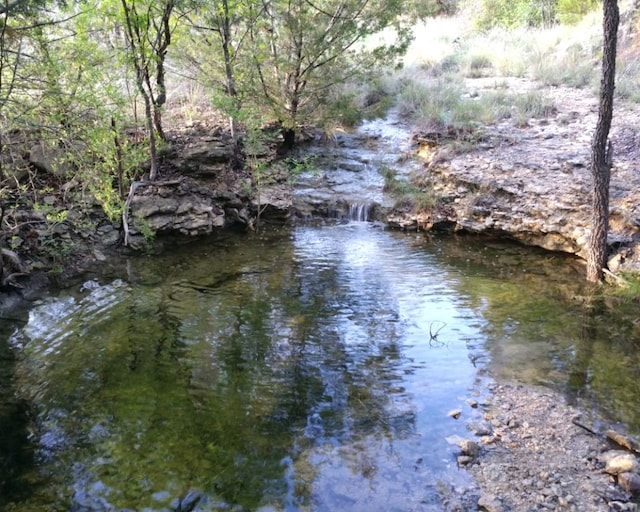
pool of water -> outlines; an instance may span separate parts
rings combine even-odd
[[[507,244],[490,244],[472,237],[433,237],[388,231],[364,222],[322,227],[278,228],[255,235],[227,234],[157,256],[134,258],[106,271],[81,289],[64,290],[33,307],[26,325],[4,324],[0,334],[0,509],[15,511],[171,510],[197,502],[194,510],[331,511],[443,510],[448,494],[473,483],[455,463],[456,449],[445,438],[466,435],[465,423],[481,416],[466,400],[482,401],[489,369],[496,378],[546,384],[564,391],[569,399],[640,432],[639,339],[633,304],[611,311],[607,304],[587,296],[578,264],[572,260]],[[447,416],[453,408],[463,411],[459,421]]]

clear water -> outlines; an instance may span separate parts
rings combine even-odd
[[[563,389],[569,398],[639,431],[639,335],[633,308],[612,314],[605,304],[593,305],[582,288],[582,278],[573,261],[504,244],[492,246],[470,237],[440,239],[387,231],[362,222],[336,226],[284,228],[252,236],[230,234],[157,257],[136,258],[98,278],[101,286],[64,291],[32,309],[26,325],[6,324],[0,348],[0,509],[14,511],[173,510],[181,499],[200,498],[194,510],[331,511],[443,510],[447,494],[473,483],[455,464],[456,448],[445,441],[446,436],[466,434],[465,423],[481,415],[465,401],[472,397],[482,402],[488,368],[499,378],[513,378]],[[451,409],[463,410],[458,422],[447,415]]]

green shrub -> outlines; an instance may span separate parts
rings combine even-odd
[[[599,0],[481,0],[476,16],[475,22],[478,28],[487,29],[497,26],[509,28],[520,26],[534,27],[551,25],[558,22],[565,24],[575,24],[599,4]]]
[[[567,24],[574,24],[578,22],[591,10],[598,6],[599,2],[598,0],[557,0],[557,11],[556,18],[560,23]]]
[[[513,28],[519,26],[526,26],[530,27],[551,25],[555,19],[555,4],[556,0],[482,0],[474,22],[479,29],[489,29],[498,26],[509,28]]]
[[[398,105],[402,114],[409,116],[418,124],[425,128],[447,132],[451,131],[458,132],[470,131],[477,127],[478,120],[482,118],[481,113],[482,106],[477,101],[463,97],[464,91],[459,77],[454,75],[445,75],[426,82],[409,82],[403,87],[398,96]]]
[[[531,118],[547,117],[555,113],[556,107],[548,98],[538,91],[531,91],[519,94],[509,93],[507,89],[503,89],[466,94],[460,77],[456,75],[449,75],[424,82],[407,82],[398,95],[398,107],[403,115],[411,118],[415,124],[425,130],[441,132],[443,136],[454,136],[472,142],[482,135],[480,127],[485,124],[492,124],[502,119],[513,118],[519,125]]]
[[[477,78],[489,75],[493,68],[492,61],[490,57],[484,54],[471,54],[469,57],[465,67],[465,75],[470,78]]]

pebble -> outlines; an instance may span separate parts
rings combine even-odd
[[[460,466],[465,466],[471,464],[475,460],[474,457],[466,455],[461,455],[457,457],[457,464]]]
[[[473,434],[479,437],[492,435],[493,429],[491,425],[487,423],[480,423],[474,422],[476,423],[469,423],[466,428]]]
[[[576,410],[563,404],[560,398],[546,390],[540,394],[530,388],[520,389],[506,386],[496,389],[496,394],[492,401],[494,414],[485,415],[486,424],[491,423],[496,444],[488,445],[481,444],[481,439],[473,439],[484,448],[478,460],[465,466],[479,483],[481,492],[489,506],[478,509],[507,511],[554,510],[572,512],[610,512],[609,504],[615,501],[622,505],[627,501],[628,493],[620,487],[611,485],[615,477],[600,471],[607,461],[620,456],[628,457],[630,453],[619,451],[608,454],[603,458],[597,456],[603,445],[596,437],[576,432],[571,420]],[[507,400],[507,407],[501,407],[500,400]],[[491,497],[500,497],[497,502],[491,501]],[[469,429],[472,433],[476,426],[470,425]]]
[[[501,501],[495,496],[491,494],[483,494],[480,498],[478,502],[478,507],[482,507],[488,512],[503,512],[505,509]]]

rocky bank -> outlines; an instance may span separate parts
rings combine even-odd
[[[563,399],[553,391],[510,384],[500,385],[490,384],[485,402],[480,405],[484,412],[484,421],[466,425],[472,435],[467,439],[458,441],[461,448],[459,464],[467,468],[477,481],[478,489],[470,492],[476,493],[477,509],[492,512],[529,512],[550,510],[584,512],[637,511],[637,505],[633,500],[640,490],[638,447],[635,442],[613,431],[597,432],[578,410],[566,404]]]
[[[598,108],[596,97],[591,92],[565,87],[549,87],[541,90],[554,106],[548,116],[519,125],[510,119],[485,128],[473,150],[460,154],[454,154],[431,134],[415,134],[416,150],[425,161],[424,174],[442,200],[441,206],[434,214],[420,216],[392,215],[389,220],[391,224],[404,228],[428,228],[442,224],[453,224],[455,229],[490,233],[515,239],[523,243],[585,257],[590,223],[590,142],[596,124]],[[610,191],[610,225],[609,244],[611,248],[610,270],[640,271],[640,250],[638,246],[640,219],[640,106],[617,101],[611,134],[614,150],[614,160]],[[496,78],[467,80],[468,94],[476,95],[496,86]],[[512,91],[540,90],[538,84],[527,79],[500,79]]]

